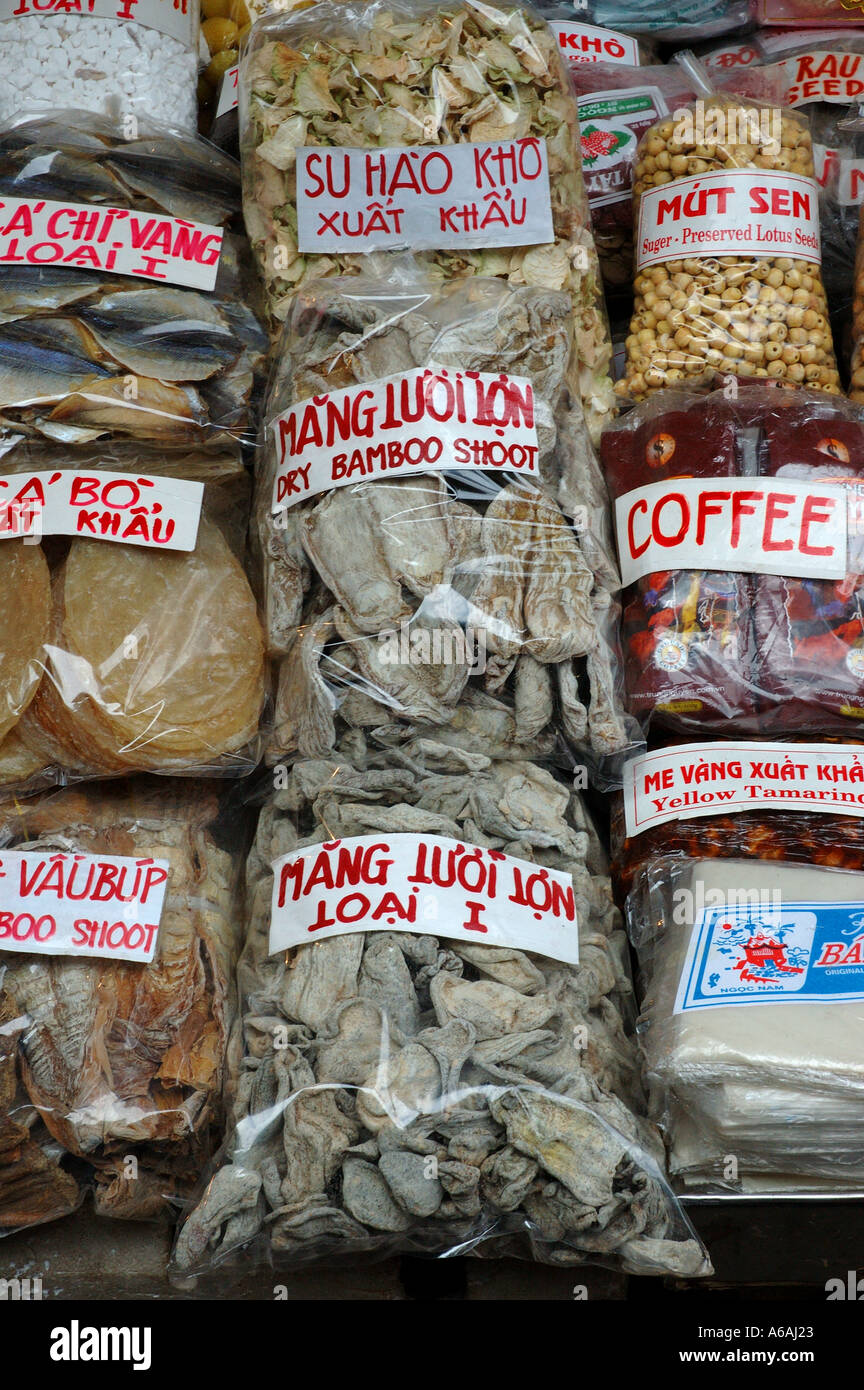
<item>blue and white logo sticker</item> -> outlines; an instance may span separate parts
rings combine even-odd
[[[742,902],[701,909],[695,920],[675,1003],[675,1014],[718,1006],[784,1002],[838,1002],[864,999],[864,901],[848,902],[798,902],[776,906],[756,906]]]

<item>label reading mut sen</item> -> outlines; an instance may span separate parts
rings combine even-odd
[[[59,535],[111,541],[166,550],[187,551],[195,550],[204,489],[202,482],[164,477],[102,471],[87,473],[68,469],[8,475],[0,480],[0,540],[28,536]]]
[[[636,240],[636,263],[638,268],[694,255],[724,256],[729,255],[781,256],[821,263],[818,183],[813,179],[778,171],[731,170],[677,179],[645,192],[641,199]]]
[[[546,139],[527,137],[516,140],[436,146],[371,148],[303,147],[297,151],[298,246],[301,253],[363,253],[378,249],[405,247],[438,250],[537,245],[554,242]]]
[[[842,579],[847,574],[847,491],[842,485],[788,478],[682,478],[648,484],[615,500],[616,529],[622,578],[625,585],[657,571],[686,570],[783,575],[800,578]]]
[[[627,836],[633,836],[671,821],[768,808],[864,817],[864,762],[859,747],[816,743],[787,743],[757,741],[682,744],[638,755],[626,762],[623,771],[623,796]]]
[[[277,513],[319,493],[371,478],[442,470],[487,469],[537,476],[539,450],[532,383],[523,377],[427,367],[308,399],[277,417],[271,424],[277,465],[271,508]]]
[[[129,23],[146,27],[173,38],[191,48],[195,46],[198,24],[198,7],[194,0],[0,0],[0,22],[34,15],[43,18],[50,16],[62,19],[91,18],[112,20],[120,24]]]
[[[401,931],[537,953],[565,963],[579,963],[578,927],[572,876],[497,851],[444,837],[407,834],[369,835],[313,845],[275,861],[269,948],[271,953],[353,932]]]
[[[81,956],[146,963],[153,959],[170,866],[166,860],[67,853],[2,851],[0,855],[0,953],[11,951],[47,955]]]
[[[19,264],[36,268],[52,265],[130,276],[209,291],[215,287],[223,238],[222,228],[156,213],[51,200],[3,196],[0,200],[0,264]]]

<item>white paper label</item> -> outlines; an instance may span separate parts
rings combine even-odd
[[[0,540],[24,536],[60,535],[103,540],[173,551],[191,551],[195,549],[204,489],[202,482],[106,471],[80,472],[67,469],[13,474],[0,478]]]
[[[174,38],[191,48],[195,46],[197,23],[197,5],[191,0],[0,0],[0,21],[36,16],[43,19],[49,16],[64,20],[92,17],[142,25]]]
[[[641,198],[636,245],[637,267],[695,255],[780,256],[820,263],[819,188],[815,180],[784,172],[733,170],[686,177],[648,190]]]
[[[640,755],[628,761],[623,768],[623,791],[626,829],[629,837],[671,821],[764,808],[864,816],[864,749],[853,746],[814,743],[724,742],[683,744]]]
[[[710,53],[702,55],[701,61],[707,69],[725,72],[760,63],[760,54],[758,49],[750,43],[745,43],[741,45],[730,45],[719,48]]]
[[[167,861],[49,851],[39,852],[0,851],[0,950],[50,955],[72,955],[146,963],[153,959],[170,866]]]
[[[155,213],[56,201],[3,196],[0,200],[0,264],[22,264],[37,267],[56,265],[127,275],[205,290],[214,289],[224,233],[221,228]]]
[[[789,84],[786,95],[786,103],[794,108],[816,102],[848,105],[859,101],[864,95],[864,53],[834,52],[819,49],[794,55],[784,59],[775,65]]]
[[[629,584],[648,574],[663,570],[688,570],[783,575],[800,578],[841,579],[847,574],[847,492],[842,485],[786,478],[685,478],[654,482],[616,499],[616,528],[623,584]]]
[[[551,21],[551,26],[557,37],[562,55],[568,63],[597,62],[639,66],[639,55],[638,40],[616,31],[592,25],[561,21]]]
[[[443,837],[407,834],[369,835],[320,844],[275,860],[269,945],[271,953],[352,932],[401,931],[534,952],[575,966],[579,959],[578,927],[572,876],[496,851]]]
[[[525,377],[423,368],[308,399],[275,419],[272,424],[277,466],[272,502],[275,513],[320,493],[368,479],[439,470],[472,470],[512,471],[536,477],[539,451],[533,387]]]
[[[836,192],[837,202],[842,206],[860,206],[864,198],[864,159],[841,157],[837,163],[837,179]]]
[[[353,253],[400,247],[441,250],[533,245],[554,242],[546,143],[544,139],[530,138],[489,143],[363,149],[336,147],[303,147],[297,153],[298,242],[301,253]]]
[[[238,107],[239,79],[239,65],[226,69],[221,85],[215,114],[217,119]]]

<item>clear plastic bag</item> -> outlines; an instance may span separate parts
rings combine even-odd
[[[29,111],[67,109],[106,115],[137,113],[194,134],[196,128],[199,19],[197,0],[95,0],[84,6],[49,7],[26,0],[2,0],[0,7],[0,42],[4,59],[0,82],[0,121]]]
[[[550,1263],[609,1262],[637,1273],[707,1273],[707,1259],[665,1184],[653,1131],[640,1119],[633,1047],[622,1024],[630,987],[602,853],[580,799],[539,766],[520,760],[499,763],[416,737],[396,757],[350,736],[353,757],[300,762],[264,808],[247,868],[248,930],[239,970],[243,1051],[234,1080],[235,1109],[225,1151],[178,1235],[172,1268],[187,1275],[248,1251],[297,1264],[331,1255],[407,1250],[443,1255],[497,1241]],[[463,853],[474,866],[496,864],[496,878],[472,894],[479,921],[518,861],[528,878],[572,883],[580,946],[578,966],[515,947],[498,905],[495,928],[466,930],[464,893],[449,870]],[[313,906],[306,894],[270,919],[275,876],[279,901],[297,854],[311,847],[302,864],[337,855],[342,870],[365,846],[380,859],[352,880],[353,924],[310,942],[302,924]],[[407,863],[441,862],[413,907]],[[572,918],[555,947],[573,959]],[[287,928],[300,947],[269,935]],[[334,909],[347,923],[348,899]],[[501,945],[483,944],[489,929]]]
[[[166,448],[254,439],[253,399],[269,343],[254,309],[258,296],[241,241],[220,231],[239,211],[239,173],[235,162],[205,142],[163,128],[141,126],[132,140],[121,125],[93,116],[61,112],[50,117],[20,121],[0,128],[0,198],[30,200],[21,210],[10,201],[0,236],[0,447],[5,452],[21,438],[45,438],[73,447],[107,435],[151,440]],[[115,237],[128,237],[130,273],[119,274],[112,258]],[[213,289],[191,287],[216,277]]]
[[[267,686],[263,638],[255,599],[243,566],[250,483],[238,453],[165,454],[118,446],[58,458],[51,448],[20,449],[0,464],[3,536],[0,540],[0,567],[5,600],[0,635],[0,786],[10,788],[143,770],[188,775],[245,775],[255,767],[260,753],[259,722],[266,706]],[[58,487],[67,505],[56,524],[52,494]]]
[[[608,526],[608,499],[579,403],[579,372],[569,295],[485,278],[449,285],[391,275],[389,279],[350,278],[320,282],[295,295],[265,408],[266,435],[257,482],[255,544],[262,572],[269,651],[282,659],[272,758],[327,755],[344,725],[406,731],[414,724],[460,741],[488,718],[495,725],[493,738],[537,755],[552,752],[560,720],[566,744],[609,780],[639,732],[622,714],[614,590],[619,586]]]
[[[633,316],[628,340],[625,376],[614,388],[623,397],[639,400],[660,387],[699,383],[715,372],[801,383],[835,394],[840,391],[826,296],[820,270],[819,187],[814,178],[812,138],[802,112],[711,92],[708,82],[696,105],[657,124],[642,137],[633,176],[634,222],[637,227]],[[698,84],[705,78],[696,62],[684,64]]]
[[[3,910],[0,928],[0,1234],[65,1215],[92,1189],[98,1215],[147,1220],[166,1215],[187,1195],[222,1134],[224,1072],[228,1039],[236,1014],[235,972],[240,930],[237,896],[239,865],[236,845],[227,851],[215,837],[217,798],[175,783],[140,780],[91,791],[63,790],[0,811],[0,856],[24,850],[29,854],[28,873],[41,855],[44,867],[65,863],[72,893],[72,862],[84,876],[90,855],[101,864],[104,855],[167,865],[167,879],[154,956],[149,963],[2,949],[14,913]],[[76,911],[98,918],[119,910],[101,888],[87,897],[75,883]],[[55,885],[30,898],[38,913],[59,913],[62,894]],[[119,909],[125,923],[132,922],[137,904]],[[6,894],[12,886],[13,868],[6,857]]]
[[[673,43],[691,43],[744,28],[755,19],[753,0],[679,0],[660,9],[648,0],[588,0],[587,9],[580,9],[579,13],[586,18],[590,15],[593,22],[640,34],[649,34],[658,40]]]
[[[378,1],[354,7],[323,2],[310,10],[268,17],[256,24],[240,66],[240,118],[246,226],[276,321],[286,318],[294,292],[323,275],[363,273],[368,250],[416,248],[417,260],[429,274],[448,280],[495,275],[518,285],[570,292],[576,310],[586,418],[595,440],[614,406],[609,372],[611,348],[579,159],[577,104],[552,31],[530,7],[499,9],[477,2],[442,4],[429,0]],[[376,172],[351,166],[347,202],[343,179],[350,151],[375,150]],[[297,149],[306,147],[332,148],[334,155],[310,155],[298,181]],[[516,244],[525,221],[534,228],[532,244]],[[423,147],[422,162],[397,153],[404,148]],[[410,219],[432,217],[421,238]]]
[[[848,734],[858,730],[864,707],[864,570],[860,518],[864,419],[857,407],[802,388],[779,390],[757,382],[734,382],[706,394],[682,391],[657,393],[604,433],[602,457],[612,496],[619,500],[650,484],[667,483],[670,494],[680,478],[760,480],[764,489],[772,479],[842,487],[846,493],[846,573],[838,579],[747,572],[752,556],[742,554],[742,571],[676,569],[672,548],[665,547],[667,569],[641,575],[623,594],[624,668],[629,707],[639,718],[685,731],[750,733],[770,737],[801,733]],[[730,513],[722,510],[706,522],[704,551],[707,559],[730,533]],[[626,517],[648,504],[629,497],[619,529],[619,550],[629,548]],[[765,568],[782,570],[782,556],[764,554]]]

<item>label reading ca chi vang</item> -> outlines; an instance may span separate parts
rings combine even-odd
[[[539,451],[533,386],[529,380],[502,372],[496,374],[428,367],[310,398],[277,417],[271,424],[276,465],[271,507],[275,514],[319,493],[380,476],[394,477],[438,469],[512,471],[528,476],[537,476]]]
[[[198,8],[194,0],[0,0],[0,22],[34,16],[41,18],[54,17],[65,20],[96,18],[115,21],[119,24],[138,24],[174,38],[189,48],[194,48],[196,43]]]
[[[0,479],[0,540],[56,534],[176,551],[193,551],[196,545],[204,490],[202,482],[165,477],[104,471],[80,472],[69,469],[9,474]]]
[[[578,925],[572,876],[498,851],[443,837],[403,833],[391,835],[367,835],[313,845],[274,861],[269,947],[271,953],[353,932],[402,931],[532,952],[574,965],[579,961]]]
[[[35,267],[59,266],[135,277],[209,291],[215,287],[224,234],[220,227],[155,213],[53,200],[3,196],[0,200],[0,263]]]
[[[301,253],[364,253],[378,249],[406,248],[439,250],[538,245],[554,242],[546,140],[539,137],[488,143],[372,148],[304,147],[297,150],[297,194],[298,246]]]
[[[147,963],[154,957],[170,866],[167,860],[81,854],[52,851],[0,851],[0,952],[21,952],[45,955],[76,956]]]
[[[779,1003],[838,1003],[864,999],[864,902],[742,902],[736,900],[700,908],[695,917],[673,1011],[679,1015],[699,1009]]]
[[[684,177],[648,190],[641,196],[636,241],[636,268],[694,255],[723,256],[780,256],[821,263],[819,187],[814,179],[779,171],[732,170]]]

